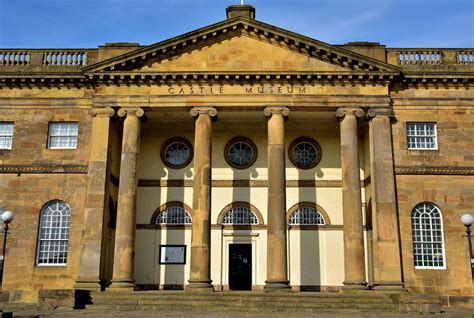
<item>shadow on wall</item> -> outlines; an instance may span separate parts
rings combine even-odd
[[[298,270],[299,276],[299,291],[320,291],[321,279],[320,236],[321,232],[315,229],[307,230],[306,231],[303,226],[299,229],[288,230],[290,231],[296,231],[297,235],[293,237],[298,237],[299,242],[297,244],[299,256],[299,266]],[[305,201],[317,204],[316,186],[312,187],[300,187],[298,189],[298,201],[300,202]],[[317,167],[315,171],[313,169],[309,170],[304,170],[298,169],[298,180],[316,180],[316,176],[321,179],[324,175],[321,169]]]
[[[160,243],[158,239],[156,244],[157,250],[157,261],[156,266],[159,266],[158,275],[163,274],[163,277],[157,277],[161,288],[170,290],[177,289],[183,289],[186,284],[189,277],[186,277],[185,267],[190,261],[190,251],[191,246],[187,246],[185,260],[185,264],[160,264]],[[158,235],[161,235],[161,245],[186,245],[186,225],[167,225],[160,231],[156,231]],[[173,201],[182,202],[186,207],[185,196],[185,188],[183,183],[174,187],[168,187],[166,193],[166,200],[162,204]],[[175,170],[168,168],[168,179],[177,180],[184,180],[192,176],[191,168],[191,164],[186,167],[187,168]],[[192,211],[187,211],[193,218]],[[163,168],[163,173],[166,174],[166,172]]]

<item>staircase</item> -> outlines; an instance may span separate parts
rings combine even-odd
[[[150,311],[183,311],[245,313],[269,313],[273,312],[284,313],[342,312],[399,312],[399,304],[389,296],[377,294],[361,294],[321,293],[270,294],[259,292],[226,292],[204,293],[189,293],[181,291],[137,291],[135,292],[99,292],[91,293],[89,302],[86,306],[86,310]]]

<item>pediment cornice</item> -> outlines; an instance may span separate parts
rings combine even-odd
[[[240,17],[236,17],[154,44],[84,67],[82,71],[86,74],[113,73],[132,72],[151,60],[168,59],[175,55],[179,55],[185,50],[196,49],[211,42],[242,35],[281,46],[285,48],[331,64],[343,67],[349,73],[357,74],[362,73],[368,74],[373,73],[390,75],[394,76],[400,74],[401,68],[372,58],[298,34],[258,21]]]

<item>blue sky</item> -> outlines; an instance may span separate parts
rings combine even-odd
[[[0,0],[0,48],[92,48],[107,42],[138,42],[142,44],[151,44],[225,19],[225,8],[232,4],[239,4],[241,0],[38,0]],[[258,20],[271,24],[332,44],[341,44],[351,41],[374,41],[393,47],[474,47],[474,0],[251,0],[244,2],[255,6]]]

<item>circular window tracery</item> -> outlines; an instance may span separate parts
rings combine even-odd
[[[169,167],[173,169],[180,169],[185,167],[192,161],[193,155],[193,149],[191,143],[187,139],[180,137],[176,137],[167,140],[162,146],[161,151],[161,158],[164,164]]]
[[[289,157],[291,162],[297,167],[301,169],[310,169],[316,166],[320,162],[322,153],[320,145],[313,139],[308,137],[300,137],[292,142],[289,148]]]
[[[243,137],[237,137],[230,140],[227,144],[224,150],[225,159],[229,165],[237,169],[244,169],[249,167],[255,163],[257,156],[257,149],[255,145],[249,138]]]

